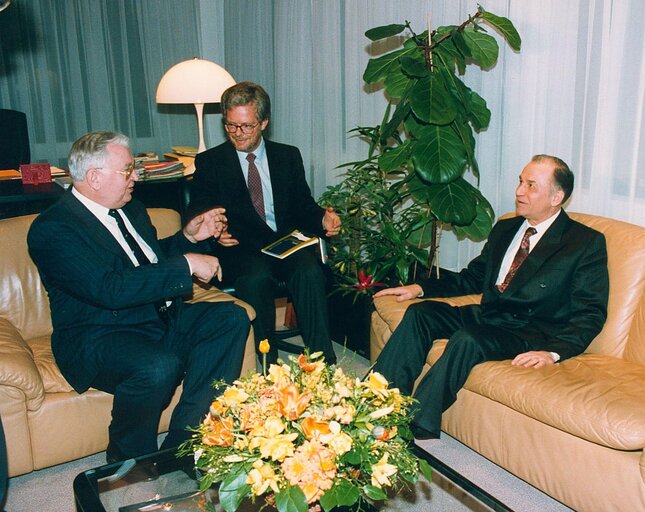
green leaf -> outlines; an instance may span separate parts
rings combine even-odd
[[[477,214],[476,203],[477,205],[477,190],[462,178],[459,178],[450,183],[445,183],[433,184],[428,187],[428,196],[433,212],[441,222],[459,226],[467,226],[473,222]]]
[[[473,91],[470,91],[469,98],[470,113],[469,118],[473,124],[474,128],[479,131],[488,127],[491,117],[491,113],[487,106],[486,102],[480,95]]]
[[[369,84],[377,82],[386,78],[390,74],[394,72],[400,65],[399,58],[405,50],[401,49],[381,56],[377,58],[369,59],[367,66],[363,75],[363,80]]]
[[[404,31],[407,26],[400,24],[392,24],[373,28],[365,32],[365,36],[372,41],[376,41],[378,40],[396,35]]]
[[[363,490],[364,494],[369,498],[375,501],[381,501],[387,499],[387,495],[381,488],[371,485],[364,485]]]
[[[275,495],[276,505],[278,512],[307,512],[308,507],[305,495],[298,486],[288,486],[288,487]]]
[[[452,226],[458,237],[466,237],[474,241],[482,241],[486,239],[491,230],[495,220],[494,210],[490,204],[478,189],[478,199],[476,207],[476,217],[470,225],[466,226]]]
[[[509,19],[494,14],[483,10],[481,18],[495,29],[507,42],[512,49],[519,52],[521,48],[521,38],[513,24]]]
[[[456,122],[452,125],[458,133],[467,155],[468,162],[475,176],[479,176],[479,168],[474,154],[475,142],[471,126],[467,122],[461,123]]]
[[[464,57],[471,57],[471,51],[464,37],[463,32],[459,30],[455,30],[453,33],[451,38],[454,45],[458,50]]]
[[[427,247],[431,244],[432,240],[432,231],[430,221],[427,221],[424,226],[413,230],[407,238],[407,241],[412,247],[409,249],[413,252],[415,248],[422,247]],[[425,259],[427,260],[427,252],[423,251],[425,255]]]
[[[399,68],[395,68],[385,77],[384,86],[387,93],[391,98],[401,98],[404,94],[410,83],[410,78],[402,72],[400,66]]]
[[[416,130],[412,147],[412,159],[416,171],[423,180],[430,183],[445,183],[450,182],[462,175],[467,162],[465,149],[461,140],[453,128],[449,127],[431,125],[422,127]]]
[[[408,277],[409,273],[410,263],[407,258],[404,256],[397,260],[396,265],[396,272],[397,276],[402,283],[408,283]]]
[[[463,37],[471,53],[472,60],[481,67],[485,69],[491,68],[497,61],[499,48],[495,39],[490,35],[472,30],[463,30]]]
[[[428,462],[424,459],[419,459],[419,467],[422,473],[428,482],[432,482],[432,468]]]
[[[358,500],[360,496],[360,492],[359,488],[348,480],[340,480],[333,488],[337,494],[337,501],[339,506],[345,506],[349,507],[355,504]]]
[[[407,55],[401,58],[400,61],[402,70],[406,75],[417,78],[422,78],[429,75],[429,73],[425,59],[422,53],[418,52],[411,55]]]
[[[250,486],[246,484],[247,474],[241,467],[238,471],[231,471],[221,483],[218,491],[219,501],[226,512],[235,512],[238,508],[243,499],[250,491]]]
[[[405,165],[409,157],[410,144],[408,140],[406,142],[392,149],[388,150],[381,155],[378,160],[378,164],[385,173],[400,169]]]
[[[401,124],[410,114],[410,106],[408,101],[401,101],[397,106],[391,119],[382,128],[380,142],[383,146],[387,143],[387,139],[398,133],[399,128]]]
[[[427,123],[443,125],[448,124],[454,120],[457,114],[451,95],[445,86],[440,76],[433,74],[428,77],[418,80],[410,93],[410,105],[415,115],[421,120]]]

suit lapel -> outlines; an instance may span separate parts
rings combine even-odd
[[[499,235],[499,237],[495,244],[491,245],[491,254],[490,261],[494,263],[490,271],[489,282],[489,287],[494,287],[504,256],[520,226],[524,221],[524,217],[514,217],[504,224],[505,228]]]
[[[562,245],[562,238],[565,231],[570,223],[570,219],[562,209],[560,214],[548,229],[520,267],[515,276],[502,296],[508,296],[523,286],[537,273],[547,260],[551,258],[555,252],[561,249]]]

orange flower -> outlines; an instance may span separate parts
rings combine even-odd
[[[289,384],[279,390],[278,406],[280,412],[287,420],[292,421],[298,419],[306,409],[312,398],[312,394],[310,391],[300,394],[297,388],[294,384]]]
[[[307,439],[311,440],[315,437],[327,435],[331,433],[328,422],[319,420],[313,417],[309,416],[304,419],[301,423],[301,426],[305,435]]]
[[[307,358],[304,354],[300,354],[298,358],[298,364],[301,369],[306,372],[309,373],[313,372],[317,367],[316,363],[309,362],[308,363]]]
[[[220,418],[213,418],[209,416],[203,424],[208,427],[208,431],[202,436],[202,443],[211,446],[231,446],[234,439],[234,432],[233,434],[234,425],[233,418],[228,417]]]

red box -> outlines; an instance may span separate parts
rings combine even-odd
[[[28,185],[36,185],[50,183],[52,182],[51,173],[51,168],[49,163],[37,163],[35,164],[21,164],[20,167],[22,183]]]

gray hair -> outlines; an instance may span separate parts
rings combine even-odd
[[[256,107],[257,119],[260,123],[270,117],[271,111],[270,97],[267,93],[260,85],[247,81],[235,84],[223,92],[221,99],[221,109],[224,114],[230,109],[237,106],[242,106],[252,104]]]
[[[77,139],[72,146],[68,158],[69,171],[73,181],[83,181],[89,169],[104,166],[106,160],[108,156],[106,147],[110,144],[115,144],[120,145],[129,149],[129,138],[121,133],[108,131],[94,131],[86,134]]]

